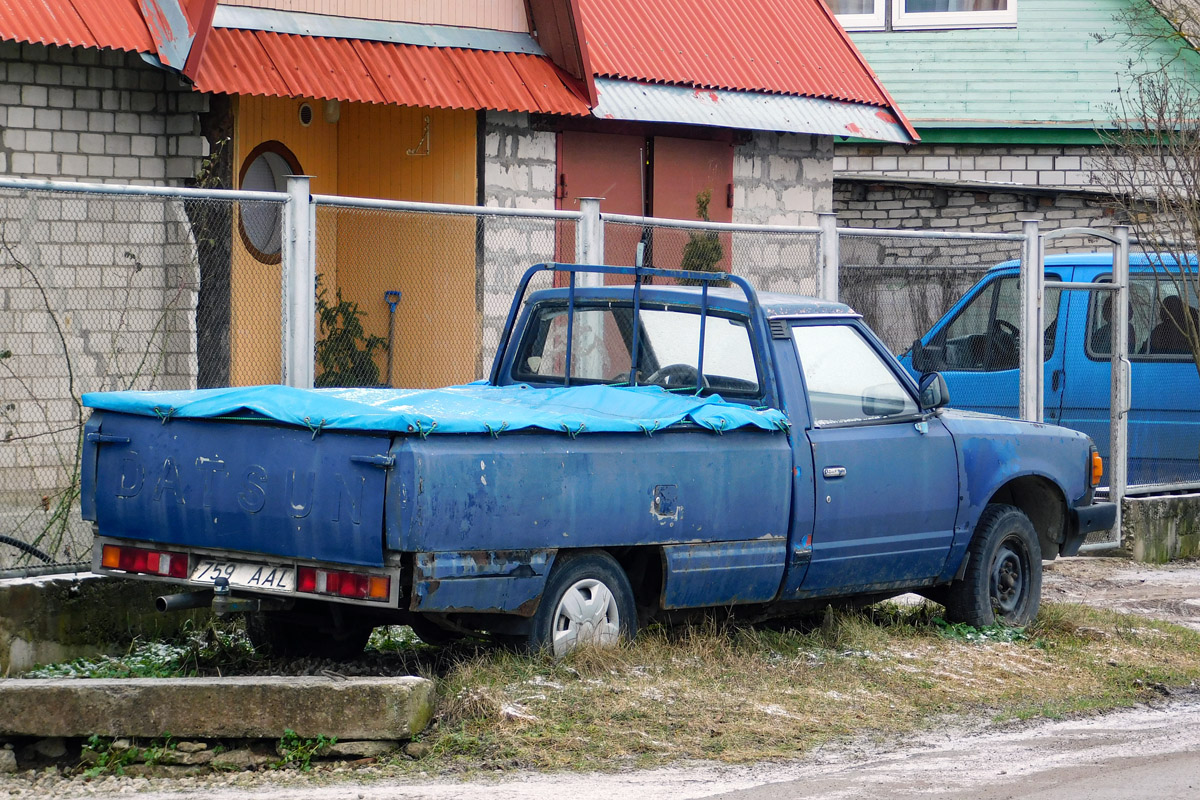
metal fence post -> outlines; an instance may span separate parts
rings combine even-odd
[[[1110,327],[1112,339],[1110,417],[1109,478],[1110,500],[1117,504],[1117,515],[1114,529],[1118,546],[1122,540],[1122,504],[1126,493],[1128,472],[1128,415],[1130,408],[1131,370],[1128,356],[1129,300],[1129,248],[1130,226],[1118,225],[1113,227],[1117,239],[1113,261],[1113,303]]]
[[[604,233],[600,210],[601,197],[580,197],[579,201],[581,214],[576,233],[576,263],[599,265],[604,264]],[[579,286],[603,286],[603,275],[595,273],[581,273],[576,276]]]
[[[288,176],[287,183],[288,200],[283,210],[282,299],[282,358],[281,381],[286,385],[301,388],[312,388],[314,379],[316,269],[315,264],[315,205],[311,203],[310,176]]]
[[[839,269],[840,255],[836,213],[819,213],[818,218],[820,231],[819,250],[820,265],[819,274],[818,296],[822,299],[836,302],[839,298]]]
[[[1023,220],[1023,239],[1020,271],[1020,283],[1022,294],[1022,334],[1020,338],[1019,415],[1021,419],[1041,422],[1043,417],[1044,371],[1044,337],[1036,334],[1043,330],[1044,276],[1037,220]]]

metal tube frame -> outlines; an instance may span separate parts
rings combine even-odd
[[[1122,526],[1122,503],[1127,491],[1128,415],[1130,408],[1130,362],[1128,356],[1130,226],[1117,225],[1111,234],[1101,229],[1069,228],[1046,232],[1036,236],[1037,244],[1036,275],[1030,274],[1023,257],[1022,266],[1024,320],[1030,333],[1022,337],[1022,418],[1031,399],[1026,396],[1026,386],[1035,382],[1038,388],[1034,421],[1041,421],[1043,395],[1041,389],[1044,372],[1044,337],[1035,333],[1042,330],[1044,292],[1047,287],[1072,291],[1109,292],[1113,294],[1110,403],[1109,498],[1118,507],[1115,525],[1116,541],[1086,545],[1080,550],[1089,551],[1108,550],[1120,547]],[[1087,236],[1101,239],[1113,245],[1112,282],[1106,283],[1046,281],[1044,277],[1045,242],[1071,236]],[[1036,316],[1035,324],[1030,327],[1031,305]],[[1032,229],[1027,221],[1026,234]],[[1025,377],[1028,367],[1030,380]]]

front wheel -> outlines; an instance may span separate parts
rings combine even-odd
[[[1031,522],[1022,510],[1011,505],[991,504],[984,510],[967,553],[969,561],[962,580],[953,582],[946,589],[946,617],[951,622],[960,622],[980,627],[998,624],[1020,626],[1030,623],[1036,616],[1040,603],[1042,568],[1039,540]]]
[[[622,639],[631,639],[637,631],[636,609],[630,584],[623,569],[610,555],[601,552],[576,555],[560,555],[551,572],[528,639],[532,650],[549,650],[558,659],[581,646],[613,647]]]

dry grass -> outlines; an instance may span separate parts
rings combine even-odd
[[[580,652],[563,662],[497,651],[464,659],[441,678],[439,717],[424,738],[433,752],[418,764],[426,772],[483,768],[609,769],[697,758],[739,762],[795,756],[826,740],[864,733],[896,733],[925,727],[948,714],[984,713],[1000,719],[1047,716],[1117,707],[1158,695],[1164,687],[1192,685],[1200,676],[1200,634],[1164,623],[1072,605],[1048,605],[1025,634],[948,628],[933,617],[939,606],[899,607],[885,603],[860,613],[828,612],[820,624],[806,628],[717,624],[644,631],[633,645],[614,650]]]

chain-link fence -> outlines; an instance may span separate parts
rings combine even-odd
[[[91,187],[87,190],[0,188],[0,572],[81,563],[89,556],[90,532],[78,518],[79,459],[86,390],[178,389],[280,382],[288,335],[284,278],[288,213],[287,195]],[[486,376],[519,278],[535,262],[576,261],[576,238],[584,229],[581,213],[489,209],[316,196],[315,204],[315,384],[440,387]],[[996,264],[1021,258],[1021,237],[843,229],[831,246],[832,229],[703,224],[603,215],[600,242],[605,264],[634,264],[641,249],[645,266],[730,271],[762,290],[818,296],[836,279],[841,299],[857,310],[893,351],[901,355]],[[954,404],[1017,416],[1018,378],[1014,363],[998,386],[994,370],[960,369],[951,395]],[[1020,289],[1015,277],[972,316],[971,305],[962,310],[961,340],[950,342],[970,358],[971,325],[1001,318],[1021,327]],[[1193,415],[1200,388],[1194,369],[1177,388],[1165,377],[1141,376],[1134,358],[1134,424],[1141,382],[1159,395],[1184,398],[1163,413]],[[1165,479],[1200,480],[1200,461],[1194,451],[1181,460],[1189,471]],[[1136,453],[1143,428],[1130,424],[1131,451]],[[530,289],[548,288],[555,278],[541,272]]]
[[[218,198],[149,196],[0,188],[0,569],[33,569],[76,564],[90,559],[90,531],[80,519],[78,504],[82,426],[88,415],[80,400],[83,392],[137,389],[180,389],[230,385],[235,354],[244,349],[270,351],[279,372],[279,265],[257,261],[240,242],[241,215],[236,201]],[[257,217],[277,225],[281,204],[262,204]]]
[[[819,234],[813,229],[791,229],[767,230],[759,226],[672,224],[657,220],[641,220],[632,217],[605,215],[604,232],[605,264],[635,264],[639,244],[643,244],[643,264],[648,267],[730,272],[749,281],[757,290],[809,295],[817,295],[820,248]]]
[[[540,262],[574,261],[575,219],[472,209],[418,210],[396,203],[374,208],[343,204],[332,198],[317,198],[317,261],[318,283],[315,370],[317,386],[359,386],[384,385],[425,388],[457,384],[484,377],[490,367],[517,284],[527,267]],[[551,277],[541,274],[529,289],[549,288]]]

